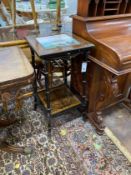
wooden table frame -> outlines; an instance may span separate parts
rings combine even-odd
[[[46,111],[48,119],[48,132],[50,137],[51,135],[51,121],[52,117],[51,112],[50,95],[49,78],[50,80],[49,73],[49,69],[51,61],[60,59],[64,61],[66,66],[66,64],[67,60],[71,59],[71,58],[76,56],[82,53],[84,54],[84,58],[83,62],[88,62],[88,55],[89,51],[94,45],[74,35],[72,36],[79,41],[80,41],[81,44],[77,46],[72,47],[74,46],[65,47],[62,52],[59,51],[59,47],[56,52],[52,53],[46,53],[46,51],[49,52],[48,49],[42,49],[42,53],[38,53],[39,47],[42,47],[38,43],[35,38],[34,36],[29,36],[26,38],[29,44],[31,50],[32,60],[32,64],[35,70],[35,54],[40,58],[44,65],[45,84],[45,93],[47,106]],[[83,92],[82,97],[82,105],[85,109],[87,105],[87,101],[85,93],[86,93],[86,72],[83,72],[82,75]],[[67,87],[67,70],[65,65],[64,82],[64,83]],[[38,48],[34,46],[38,45]],[[35,43],[37,42],[37,44]]]
[[[6,61],[2,61],[2,63],[1,63],[0,100],[2,103],[4,112],[7,112],[8,111],[7,104],[8,104],[8,102],[11,99],[16,101],[16,105],[15,108],[17,108],[18,111],[21,106],[20,100],[23,98],[30,95],[30,94],[23,94],[21,95],[19,94],[19,92],[21,88],[30,84],[32,84],[34,88],[33,93],[32,94],[34,94],[35,102],[34,102],[34,108],[36,108],[36,82],[35,82],[34,72],[29,62],[21,50],[21,49],[15,46],[10,48],[3,48],[1,49],[1,54],[5,54],[5,59]],[[3,150],[3,151],[12,152],[12,153],[31,153],[32,150],[29,148],[10,145],[7,143],[6,137],[3,138],[4,137],[0,138],[0,149]],[[0,118],[0,128],[3,128],[8,126],[18,121],[18,119],[10,119],[8,118],[8,114],[6,119],[2,119]],[[11,95],[12,91],[15,91],[15,96],[13,96],[13,98],[9,96]],[[9,68],[9,74],[4,74],[4,70],[7,71],[7,68]],[[17,64],[17,69],[12,66],[14,65],[15,62],[15,65]],[[9,54],[12,52],[12,59]],[[2,57],[3,55],[1,55],[0,60],[2,60],[3,57]],[[10,67],[8,67],[8,62],[9,62]],[[23,63],[23,65],[21,66],[21,63]],[[18,70],[21,70],[19,73]],[[6,64],[7,64],[7,68],[6,68]],[[6,55],[6,53],[8,54]],[[9,53],[8,50],[9,50]]]

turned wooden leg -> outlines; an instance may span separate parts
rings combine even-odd
[[[32,12],[34,23],[35,30],[37,31],[38,29],[37,16],[35,8],[35,5],[34,0],[30,0]]]

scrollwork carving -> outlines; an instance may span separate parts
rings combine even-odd
[[[114,96],[117,97],[119,93],[119,88],[117,78],[118,77],[113,75],[112,78],[111,82],[112,90]]]
[[[11,93],[7,92],[3,92],[1,95],[1,100],[3,104],[3,108],[4,112],[7,112],[8,110],[8,103],[12,98],[12,97]]]
[[[13,101],[14,103],[15,101],[15,110],[19,110],[21,107],[21,100],[19,98],[19,94],[20,96],[21,89],[16,90],[18,91],[13,90],[12,92],[10,91],[7,92],[7,91],[1,93],[0,95],[1,101],[3,105],[3,111],[6,112],[8,111],[8,107],[9,103]]]
[[[98,111],[94,113],[88,116],[88,117],[91,122],[96,128],[96,130],[99,135],[103,134],[105,126],[104,127],[103,121],[102,112],[100,111]]]

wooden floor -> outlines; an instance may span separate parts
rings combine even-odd
[[[105,131],[106,133],[112,140],[116,145],[123,153],[128,159],[130,162],[131,160],[131,110],[129,110],[126,108],[121,104],[120,104],[105,111],[104,116],[104,120],[106,127]]]

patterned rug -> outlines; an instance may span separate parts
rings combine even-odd
[[[73,110],[53,119],[52,139],[49,141],[47,134],[47,121],[42,110],[33,111],[33,107],[32,98],[30,98],[25,101],[22,112],[17,113],[17,116],[22,118],[21,122],[7,128],[7,131],[9,135],[8,141],[13,144],[29,146],[32,147],[32,154],[28,155],[14,154],[0,151],[0,175],[131,175],[131,166],[126,159],[117,148],[106,135],[100,136],[97,135],[93,127],[87,122],[83,122],[81,115],[77,110]]]

